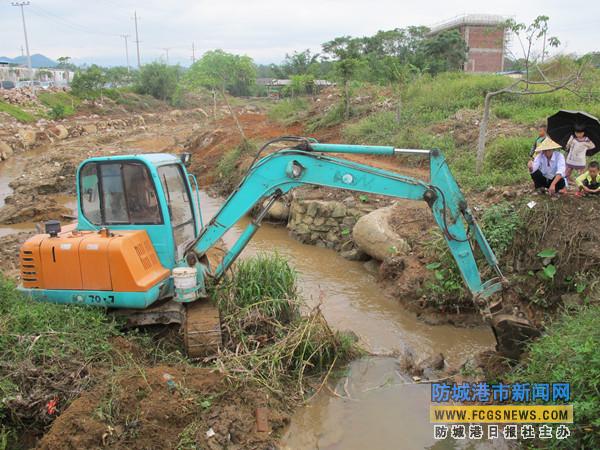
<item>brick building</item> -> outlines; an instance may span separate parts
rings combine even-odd
[[[492,15],[478,15],[470,14],[456,17],[435,25],[431,29],[429,35],[433,36],[447,30],[458,30],[463,37],[469,49],[464,68],[464,72],[500,72],[504,70],[504,59],[508,36],[507,31],[503,25],[507,18],[502,16]]]

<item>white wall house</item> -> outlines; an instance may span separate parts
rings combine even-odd
[[[56,86],[68,86],[72,80],[75,72],[67,70],[52,68],[33,68],[32,71],[34,80],[45,81],[53,81]],[[29,69],[27,67],[17,66],[12,66],[0,64],[0,81],[5,80],[16,82],[22,80],[29,79],[30,77]]]

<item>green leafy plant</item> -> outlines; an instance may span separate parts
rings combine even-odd
[[[48,114],[51,119],[54,120],[59,120],[65,117],[66,113],[66,109],[64,105],[58,104],[53,106],[52,107]]]
[[[547,329],[544,336],[530,344],[526,359],[510,374],[509,379],[514,382],[525,383],[540,383],[569,382],[571,386],[571,402],[574,406],[575,419],[571,431],[575,434],[560,444],[560,448],[600,448],[600,397],[598,393],[598,380],[600,380],[600,354],[597,349],[600,338],[600,307],[596,305],[578,309],[574,313],[565,315],[559,320],[551,324]]]

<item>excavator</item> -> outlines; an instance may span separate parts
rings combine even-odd
[[[222,342],[219,309],[210,301],[207,289],[221,279],[257,231],[270,207],[287,192],[300,186],[315,185],[427,202],[477,308],[492,327],[497,341],[497,350],[510,357],[517,357],[526,341],[538,334],[524,314],[502,302],[506,283],[494,254],[466,201],[440,150],[404,149],[391,147],[321,143],[312,138],[285,136],[268,141],[258,152],[244,177],[209,223],[203,223],[197,178],[187,170],[191,154],[139,154],[89,158],[79,166],[76,174],[78,209],[78,222],[62,227],[59,221],[46,221],[44,232],[29,238],[20,248],[21,291],[35,300],[66,304],[101,306],[125,316],[135,326],[178,323],[182,325],[186,351],[191,358],[204,357],[217,351]],[[344,154],[421,156],[429,159],[430,180],[424,181],[330,155]],[[208,258],[225,233],[256,206],[258,211],[236,241],[216,264]],[[479,259],[490,268],[491,278],[483,282],[475,252],[480,251]],[[266,152],[275,143],[277,148]]]

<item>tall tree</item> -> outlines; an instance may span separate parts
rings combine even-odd
[[[216,106],[216,101],[215,92],[220,93],[230,113],[234,119],[244,142],[246,142],[246,137],[237,116],[231,107],[227,97],[226,93],[241,95],[245,92],[249,92],[250,86],[254,84],[256,77],[256,68],[252,59],[247,56],[236,55],[225,52],[221,49],[207,52],[196,62],[191,66],[186,75],[186,80],[187,85],[193,88],[203,87],[212,90],[213,94],[214,106]],[[213,114],[216,114],[216,108],[213,106]]]
[[[467,57],[468,47],[462,35],[456,30],[447,30],[423,41],[422,47],[428,69],[433,74],[448,71],[456,71],[462,69]]]
[[[165,101],[169,101],[173,99],[179,81],[181,70],[178,66],[170,66],[161,62],[154,62],[145,65],[140,69],[136,84],[136,89],[138,93],[151,95],[156,98]]]
[[[334,69],[337,76],[342,81],[343,89],[344,116],[347,120],[350,115],[350,99],[349,84],[353,77],[358,72],[364,61],[362,60],[360,50],[362,40],[348,36],[343,36],[322,44],[323,52],[331,57],[335,60]]]

